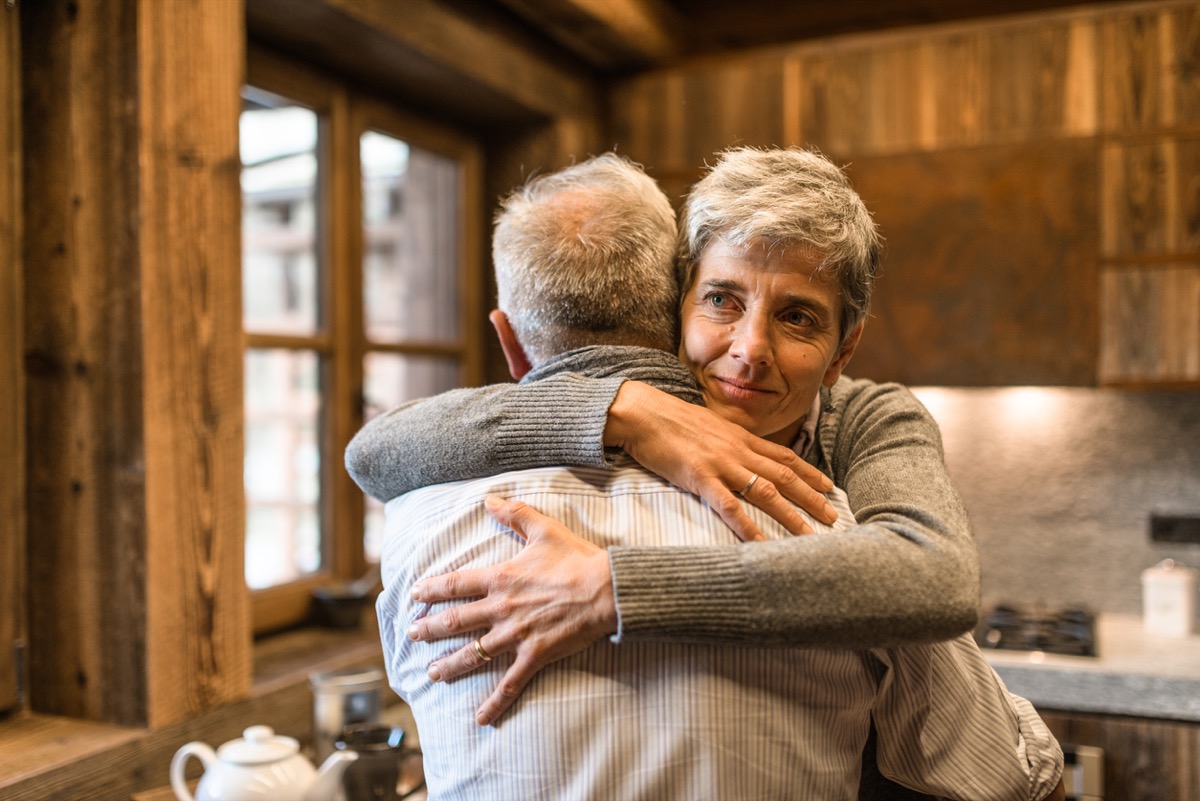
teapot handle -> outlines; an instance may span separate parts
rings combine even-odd
[[[185,763],[190,756],[194,756],[199,759],[207,770],[216,760],[216,755],[212,748],[203,742],[190,742],[181,747],[173,757],[170,767],[170,779],[172,788],[178,801],[195,801],[188,788],[185,776]]]

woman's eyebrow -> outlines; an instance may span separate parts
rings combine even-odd
[[[732,291],[742,290],[743,286],[738,282],[730,279],[718,278],[712,278],[699,282],[698,288],[705,289],[714,289]]]

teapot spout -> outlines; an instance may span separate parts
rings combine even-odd
[[[304,796],[304,801],[328,801],[340,797],[339,791],[343,774],[348,765],[358,759],[359,755],[355,751],[340,750],[331,754],[320,767],[316,777]]]

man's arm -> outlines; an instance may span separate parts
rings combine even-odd
[[[1058,743],[1027,699],[1010,694],[968,634],[947,642],[871,652],[882,672],[874,720],[878,739],[877,762],[881,773],[893,781],[920,792],[957,801],[1042,801],[1062,792],[1063,755]]]

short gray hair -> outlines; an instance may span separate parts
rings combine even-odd
[[[534,365],[572,348],[600,344],[639,344],[674,352],[677,339],[679,290],[674,265],[676,226],[673,209],[658,185],[635,164],[610,152],[551,174],[535,177],[504,199],[497,217],[492,243],[500,308],[507,316],[528,358]]]
[[[679,245],[680,284],[686,292],[691,286],[697,262],[716,238],[738,248],[762,243],[772,248],[803,248],[823,257],[818,270],[827,271],[840,283],[842,294],[841,336],[843,340],[867,314],[881,255],[881,240],[875,222],[843,171],[819,152],[797,148],[779,149],[736,148],[722,152],[716,165],[692,189],[683,208]]]

